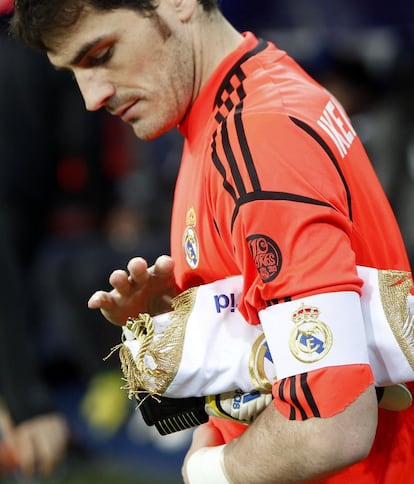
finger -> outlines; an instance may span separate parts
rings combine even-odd
[[[60,451],[59,447],[56,443],[52,446],[47,436],[45,436],[39,435],[36,444],[36,470],[38,474],[42,477],[49,477],[52,473],[56,465]]]
[[[120,270],[116,270],[112,272],[109,278],[109,281],[113,288],[117,290],[121,295],[125,296],[129,296],[132,291],[135,287],[135,281],[130,277],[126,271]]]
[[[130,260],[127,265],[127,268],[129,272],[129,281],[134,283],[138,286],[144,286],[148,280],[149,274],[148,264],[147,264],[146,260],[141,257],[135,257]]]
[[[88,307],[92,309],[96,309],[111,310],[115,305],[115,295],[114,291],[108,292],[100,290],[95,292],[90,298],[88,302]],[[131,291],[131,284],[128,279],[128,275],[125,271],[121,270],[116,270],[112,272],[109,278],[109,282],[113,287],[117,291],[122,295],[128,295]]]
[[[187,465],[188,461],[192,454],[201,448],[206,447],[213,446],[217,446],[223,444],[224,442],[223,436],[216,426],[215,426],[209,422],[205,423],[195,428],[193,432],[191,445],[185,457],[181,472],[182,472],[183,479],[185,484],[189,484],[187,473]]]
[[[88,301],[88,307],[91,309],[99,309],[109,311],[115,307],[115,302],[113,297],[110,293],[103,291],[97,291],[92,295]]]
[[[35,446],[30,435],[26,436],[24,433],[22,436],[19,432],[14,441],[14,450],[18,460],[19,466],[24,476],[28,477],[32,477],[35,472]]]
[[[56,442],[51,441],[47,435],[37,434],[34,442],[35,452],[35,459],[34,472],[41,477],[49,477],[53,472],[61,456],[61,446]]]
[[[49,477],[54,471],[58,464],[64,456],[69,433],[66,423],[59,415],[48,415],[47,416],[39,417],[23,425],[19,430],[19,447],[24,453],[20,454],[22,461],[21,463],[23,471],[27,476],[31,476],[36,473],[43,477]]]
[[[169,256],[165,255],[160,255],[156,260],[154,266],[152,266],[152,274],[161,277],[171,277],[174,271],[174,263],[173,259]]]
[[[174,298],[173,295],[172,295],[164,294],[166,295],[161,296],[161,300],[164,306],[166,307],[170,307],[172,304]]]
[[[56,422],[51,425],[50,424],[49,435],[45,432],[39,436],[37,447],[37,470],[42,477],[49,477],[54,471],[63,458],[65,452],[67,439],[67,435],[60,423]]]
[[[221,432],[213,425],[207,423],[197,427],[193,432],[192,449],[193,450],[204,447],[221,445],[223,442],[223,438]]]
[[[1,406],[0,407],[0,433],[3,439],[6,440],[12,437],[13,433],[13,424],[10,415],[6,409]]]

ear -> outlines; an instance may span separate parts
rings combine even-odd
[[[182,22],[186,22],[190,20],[194,14],[196,7],[198,3],[198,0],[172,0],[173,5],[176,11],[179,18]]]

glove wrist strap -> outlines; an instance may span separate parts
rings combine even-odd
[[[231,484],[231,482],[226,475],[224,468],[223,455],[224,448],[226,444],[220,446],[210,447],[203,447],[192,454],[187,463],[186,469],[188,481],[191,484],[204,484],[208,483],[221,484]]]

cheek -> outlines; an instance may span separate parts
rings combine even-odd
[[[173,116],[179,120],[182,118],[187,110],[192,98],[192,84],[191,77],[184,71],[180,68],[179,70],[175,69],[174,71],[166,71],[153,83],[154,96],[159,107],[160,111],[162,111],[169,117]]]
[[[176,97],[186,104],[190,103],[193,97],[194,87],[194,82],[193,69],[189,65],[184,63],[185,64],[175,64],[179,66],[178,70],[176,67],[173,76],[173,80],[172,85],[174,86],[176,93]]]
[[[191,99],[192,87],[191,78],[185,74],[182,70],[179,74],[177,73],[171,83],[171,86],[174,90],[176,99],[180,101],[180,103],[186,102]]]
[[[165,57],[163,66],[165,66],[164,72],[168,72],[170,77],[171,87],[176,91],[177,96],[185,98],[192,95],[194,76],[194,67],[192,51],[185,44],[185,46],[180,42],[176,42],[175,48],[169,50],[169,54]]]

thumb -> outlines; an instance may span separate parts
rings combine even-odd
[[[193,435],[191,450],[194,451],[198,449],[203,447],[216,446],[223,444],[224,440],[222,435],[218,428],[209,422],[199,426],[194,430]]]

